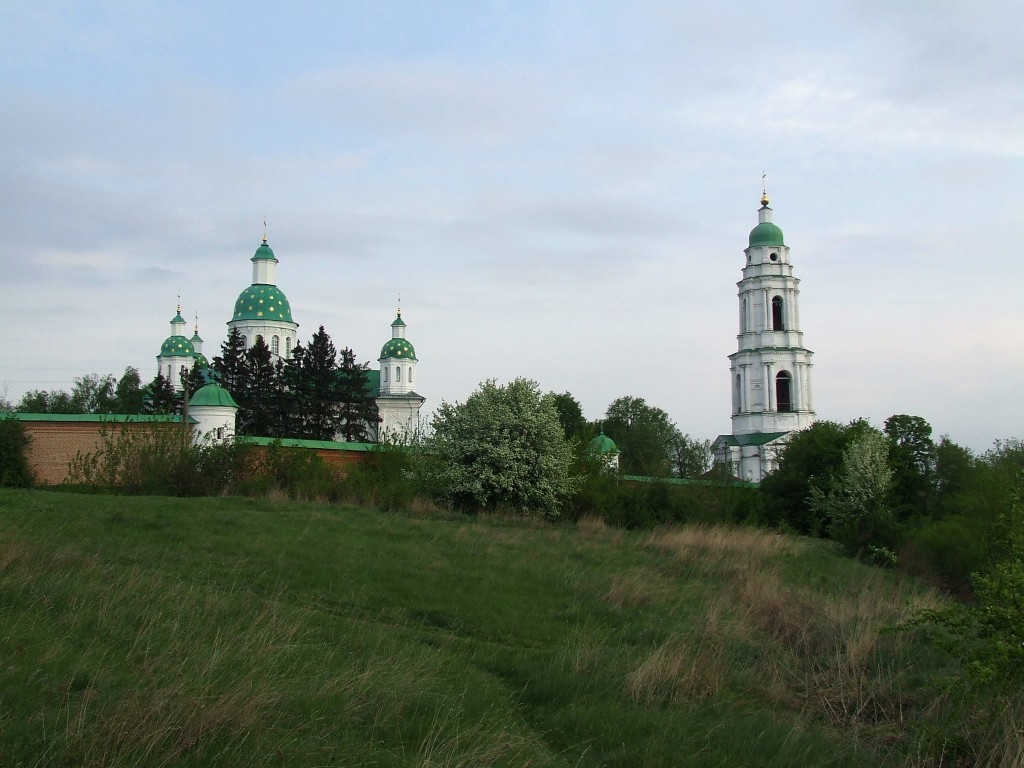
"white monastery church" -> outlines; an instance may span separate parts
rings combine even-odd
[[[785,245],[782,230],[774,223],[766,192],[762,197],[757,224],[750,233],[742,279],[738,283],[739,319],[738,350],[729,356],[732,399],[732,433],[715,438],[715,462],[727,465],[735,476],[743,480],[758,482],[777,467],[779,454],[794,432],[810,426],[815,420],[811,387],[812,352],[804,347],[799,311],[799,280],[793,276],[789,247]]]
[[[229,330],[237,329],[248,348],[256,343],[257,338],[262,338],[269,348],[274,359],[290,359],[298,337],[298,323],[293,320],[289,300],[276,282],[276,268],[279,263],[265,236],[252,258],[252,283],[238,295],[231,318],[227,323]],[[420,426],[420,411],[425,399],[414,390],[418,380],[416,369],[418,361],[414,347],[405,337],[406,326],[399,307],[396,319],[391,323],[391,338],[383,345],[378,359],[379,369],[367,371],[369,384],[376,401],[381,421],[377,428],[379,440],[389,436],[402,437],[414,434]],[[189,370],[197,362],[206,364],[197,322],[193,337],[188,339],[179,304],[177,313],[171,321],[171,334],[163,343],[157,359],[158,372],[163,374],[177,391],[181,389],[180,371],[183,365]]]

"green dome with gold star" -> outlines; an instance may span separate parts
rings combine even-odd
[[[160,356],[167,357],[192,357],[195,355],[194,348],[190,340],[184,336],[180,335],[175,335],[167,338],[162,344],[161,349]]]
[[[253,284],[241,292],[236,302],[232,318],[233,321],[246,320],[268,320],[293,322],[289,302],[283,292],[276,285]]]
[[[379,359],[390,358],[417,360],[413,345],[403,338],[391,338],[382,348]]]

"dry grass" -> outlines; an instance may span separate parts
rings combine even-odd
[[[673,585],[669,584],[659,572],[652,568],[643,568],[630,571],[625,574],[618,575],[607,592],[602,596],[603,600],[619,608],[629,608],[646,606],[660,601],[667,598],[672,592]]]
[[[717,610],[709,614],[701,631],[694,636],[674,636],[658,647],[626,678],[626,694],[634,702],[647,706],[658,706],[684,701],[700,700],[717,695],[724,688],[727,663],[725,645],[722,640]]]

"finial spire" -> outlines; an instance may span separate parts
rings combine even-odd
[[[401,296],[399,291],[397,299],[397,315],[400,319],[401,315]]]
[[[762,195],[761,202],[762,206],[767,207],[769,203],[769,199],[766,190],[766,172],[763,171],[762,176]]]
[[[196,311],[195,316],[195,322],[194,331],[195,335],[198,335],[198,314]]]
[[[177,293],[177,313],[179,316],[181,312],[181,308],[180,299],[181,295],[180,288]]]
[[[265,214],[263,221],[263,236],[262,241],[265,245],[268,241],[267,232],[267,219]]]

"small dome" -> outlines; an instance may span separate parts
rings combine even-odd
[[[602,430],[600,434],[592,439],[589,444],[589,451],[594,454],[603,455],[615,453],[619,453],[616,443],[609,437],[605,435]]]
[[[752,229],[749,236],[749,247],[766,246],[784,246],[783,234],[780,228],[772,222],[767,221],[763,221]]]
[[[205,355],[201,353],[194,353],[193,355],[194,365],[198,366],[201,368],[209,368],[209,362]]]
[[[239,408],[238,404],[233,398],[229,391],[218,384],[214,383],[210,383],[198,389],[189,401],[189,405],[192,409],[197,406],[230,407]]]
[[[268,244],[265,238],[260,246],[259,246],[251,260],[251,261],[264,260],[272,260],[276,262],[278,261],[272,250]]]
[[[382,348],[379,359],[390,358],[417,360],[413,345],[403,338],[391,338]]]
[[[184,336],[177,335],[166,338],[161,347],[160,356],[165,357],[193,357],[195,354],[193,346],[190,340]]]
[[[293,322],[289,303],[285,295],[276,285],[254,284],[242,291],[236,302],[232,319],[233,321],[244,320],[267,320]]]

